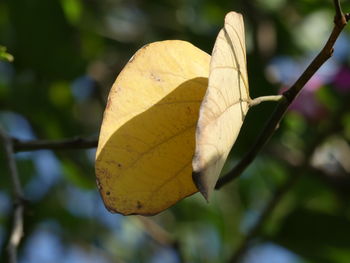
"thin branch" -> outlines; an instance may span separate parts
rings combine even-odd
[[[238,177],[252,162],[276,130],[281,120],[287,111],[288,107],[294,100],[304,86],[321,66],[330,58],[333,52],[333,47],[339,35],[345,26],[349,18],[349,16],[337,13],[334,20],[334,27],[328,40],[323,48],[299,78],[287,91],[283,93],[283,99],[281,99],[269,120],[258,137],[255,143],[235,167],[224,176],[219,179],[215,188],[219,189],[226,184]],[[338,3],[340,2],[335,0],[337,12],[342,9],[337,8]]]
[[[18,174],[16,163],[14,158],[13,143],[12,139],[8,136],[4,130],[0,126],[0,138],[2,139],[4,147],[12,183],[13,183],[14,206],[13,219],[13,225],[7,247],[8,251],[9,261],[11,263],[17,263],[17,249],[20,243],[21,239],[23,235],[23,219],[24,201],[22,188],[20,180]]]
[[[341,19],[341,18],[343,15],[342,9],[340,3],[340,1],[338,0],[333,0],[334,5],[336,13],[335,17],[335,21],[337,19]]]
[[[25,151],[29,151],[47,149],[55,150],[70,149],[80,149],[97,148],[97,138],[86,138],[76,137],[72,138],[57,140],[36,140],[26,141],[20,140],[16,138],[12,138],[13,148],[15,152]]]
[[[241,175],[241,174],[252,162],[263,147],[270,138],[276,129],[286,110],[289,105],[287,101],[283,96],[283,98],[276,108],[270,119],[265,126],[263,130],[260,134],[252,148],[247,152],[234,168],[225,175],[219,179],[215,187],[217,190]]]

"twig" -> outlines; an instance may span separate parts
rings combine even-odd
[[[337,12],[334,21],[334,27],[328,40],[323,48],[299,78],[287,91],[283,93],[283,99],[281,99],[272,115],[260,134],[252,148],[244,156],[235,167],[224,176],[219,179],[215,188],[219,189],[224,185],[235,179],[237,177],[247,168],[264,146],[273,134],[278,126],[278,125],[285,114],[289,106],[294,100],[304,86],[321,66],[330,58],[333,52],[333,47],[339,35],[349,19],[349,15],[344,15],[341,11],[339,1],[334,0]]]
[[[12,139],[6,134],[4,130],[0,126],[0,136],[3,142],[6,156],[8,164],[12,183],[13,183],[14,206],[13,219],[13,225],[7,247],[8,251],[9,261],[11,263],[17,263],[17,249],[20,243],[21,239],[23,235],[23,218],[24,202],[23,193],[20,181],[18,174],[16,163],[14,158],[13,143]]]
[[[97,138],[86,138],[76,137],[72,138],[57,140],[39,140],[23,141],[16,138],[12,138],[13,148],[15,152],[25,151],[29,151],[47,149],[55,150],[70,149],[84,149],[93,148],[97,147]]]
[[[340,3],[340,1],[338,0],[333,0],[334,5],[336,14],[335,16],[335,20],[340,19],[342,19],[343,15],[342,9]]]

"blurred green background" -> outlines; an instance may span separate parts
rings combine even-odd
[[[94,175],[94,149],[87,150],[35,151],[15,154],[27,202],[25,211],[25,234],[19,249],[19,262],[153,262],[226,262],[258,219],[261,212],[277,190],[290,178],[297,177],[295,185],[283,197],[251,241],[246,252],[240,261],[245,263],[350,262],[350,143],[350,70],[349,27],[338,38],[334,55],[309,82],[262,153],[239,179],[215,193],[208,205],[199,194],[183,200],[170,209],[150,218],[132,216],[126,217],[106,212],[96,187]],[[0,123],[10,135],[20,139],[56,139],[78,136],[97,136],[108,92],[115,78],[131,56],[141,47],[149,42],[170,39],[188,40],[209,54],[226,13],[232,10],[243,13],[246,25],[249,82],[252,97],[276,94],[292,84],[323,45],[332,29],[333,11],[332,1],[306,0],[293,1],[283,0],[219,1],[199,0],[160,1],[122,0],[1,0],[0,5],[0,45],[5,46],[14,57],[14,62],[0,61]],[[274,108],[274,103],[266,103],[250,111],[225,169],[232,167],[249,148]],[[10,178],[4,156],[1,151],[0,165],[0,262],[6,262],[6,245],[11,225],[12,199]],[[350,3],[344,1],[343,11],[350,11]]]

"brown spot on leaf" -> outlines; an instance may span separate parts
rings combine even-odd
[[[137,209],[141,209],[142,207],[142,205],[140,201],[137,201]]]
[[[106,195],[110,195],[110,192],[108,191],[107,190]]]

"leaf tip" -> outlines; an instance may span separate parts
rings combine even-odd
[[[199,191],[203,196],[206,200],[208,203],[209,201],[209,192],[207,186],[203,184],[202,177],[202,173],[200,172],[193,172],[192,175],[193,182],[194,182]]]

